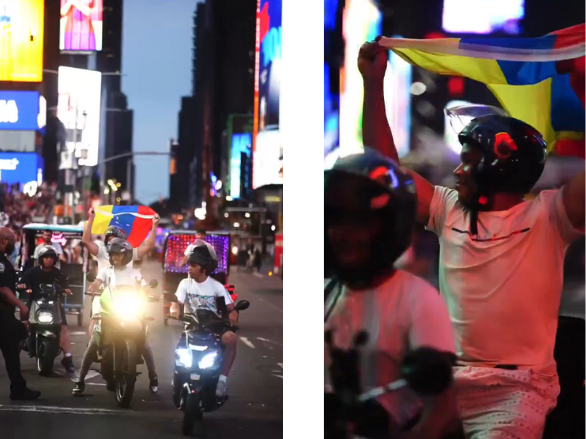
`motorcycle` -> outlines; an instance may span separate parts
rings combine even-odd
[[[27,340],[26,347],[29,352],[29,357],[36,357],[36,363],[39,374],[43,376],[50,376],[52,373],[55,359],[62,351],[60,347],[60,337],[62,326],[62,320],[60,306],[60,300],[62,296],[66,296],[68,294],[56,284],[41,284],[39,290],[38,298],[32,301],[29,312],[29,316],[30,334]],[[16,289],[20,292],[31,294],[33,290],[27,289]]]
[[[216,395],[216,391],[223,355],[223,347],[221,343],[221,338],[225,328],[235,332],[239,328],[231,326],[227,318],[218,317],[213,311],[199,309],[194,313],[186,313],[178,319],[186,325],[175,353],[175,365],[173,385],[173,401],[178,409],[184,412],[182,432],[186,436],[191,436],[196,427],[200,427],[203,420],[203,413],[219,409],[228,399],[227,395],[220,400]],[[246,310],[250,305],[249,301],[242,300],[235,305],[234,310],[241,311]],[[173,302],[178,302],[174,294],[167,294],[164,299]],[[218,305],[219,310],[225,309],[225,303]],[[225,312],[220,313],[225,316]]]
[[[145,297],[141,287],[122,286],[117,288],[107,287],[112,289],[112,310],[108,315],[93,317],[100,324],[97,328],[101,335],[101,342],[99,355],[102,369],[101,374],[107,382],[108,388],[114,390],[116,401],[121,408],[128,408],[132,399],[137,377],[141,374],[137,370],[137,365],[144,364],[142,355],[148,330],[148,322],[154,321],[154,317],[146,316],[146,302],[158,302],[160,298],[151,296]],[[104,287],[97,293],[86,293],[86,295],[94,297],[103,295]],[[158,284],[157,280],[152,280],[147,287],[151,289],[157,288]]]
[[[360,372],[360,348],[368,342],[368,334],[363,331],[355,335],[353,347],[348,352],[332,346],[332,333],[328,330],[325,335],[325,342],[329,349],[331,361],[330,370],[333,392],[325,393],[325,416],[324,423],[326,439],[350,439],[358,436],[373,439],[394,437],[386,410],[375,400],[385,394],[395,392],[404,388],[409,388],[419,395],[426,396],[440,395],[453,383],[452,360],[446,354],[430,348],[420,348],[410,353],[405,357],[401,370],[401,378],[384,386],[377,387],[366,392],[361,391]],[[458,425],[453,427],[454,431],[448,434],[445,439],[464,439],[462,427]],[[418,421],[415,419],[407,425],[393,425],[393,427],[406,432]]]

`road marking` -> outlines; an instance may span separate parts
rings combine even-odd
[[[103,415],[122,414],[119,410],[92,408],[77,408],[69,407],[47,406],[16,406],[18,405],[10,406],[0,405],[0,411],[15,411],[30,412],[53,413],[75,414],[96,415]]]
[[[86,332],[84,331],[77,331],[73,332],[70,332],[70,335],[86,335]]]
[[[283,368],[283,363],[276,363],[282,368]]]
[[[261,274],[257,272],[253,272],[253,274],[252,272],[253,276],[260,278],[264,278],[264,275]]]
[[[257,300],[277,310],[282,313],[283,313],[283,310],[270,302],[258,297],[257,296]]]
[[[107,384],[105,383],[87,383],[87,385],[98,386],[107,386]]]
[[[93,370],[89,370],[84,380],[85,381],[89,380],[101,375],[98,371]],[[71,381],[76,382],[79,380],[79,376],[78,376],[71,378]]]
[[[275,344],[280,346],[284,346],[282,344],[275,341],[274,341],[260,337],[256,337],[257,340],[263,341],[269,343]]]
[[[247,339],[249,338],[244,337],[240,337],[240,339],[244,344],[253,349],[256,347]]]
[[[282,379],[283,379],[283,376],[282,375],[272,374],[273,376],[278,377]]]

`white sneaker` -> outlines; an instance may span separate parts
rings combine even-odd
[[[227,388],[227,377],[221,375],[218,381],[217,387],[216,390],[216,396],[219,398],[224,398]]]

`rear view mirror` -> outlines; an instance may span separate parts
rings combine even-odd
[[[156,288],[158,285],[158,281],[155,279],[154,279],[149,282],[149,287],[152,289]]]
[[[234,309],[237,311],[242,311],[248,309],[250,305],[249,301],[245,300],[241,300],[236,304]]]
[[[167,293],[163,294],[164,300],[168,302],[177,303],[178,302],[177,297],[172,293]]]

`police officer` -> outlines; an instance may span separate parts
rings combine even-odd
[[[0,230],[0,349],[4,357],[8,376],[11,382],[10,395],[10,400],[35,400],[40,397],[41,392],[28,389],[21,373],[19,343],[27,337],[27,331],[25,325],[17,320],[14,315],[16,306],[20,309],[21,316],[28,316],[27,306],[17,298],[14,291],[17,281],[17,274],[7,256],[11,255],[14,249],[16,238],[12,230],[2,226]]]

